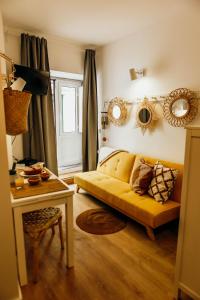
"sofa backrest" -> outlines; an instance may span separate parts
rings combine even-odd
[[[114,155],[106,161],[100,166],[99,164],[97,167],[97,171],[113,177],[122,181],[128,183],[130,178],[131,173],[135,159],[135,154],[125,152],[121,152]]]
[[[137,154],[135,160],[134,165],[137,165],[139,160],[142,158],[148,163],[153,165],[158,161],[165,166],[171,168],[173,168],[179,171],[176,181],[174,190],[170,199],[176,202],[181,202],[181,192],[182,188],[183,170],[184,166],[181,164],[171,162],[163,160],[161,160],[157,158],[148,157],[141,155]]]

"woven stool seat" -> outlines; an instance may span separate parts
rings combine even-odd
[[[62,216],[61,210],[58,208],[50,207],[48,208],[40,209],[38,210],[23,214],[24,229],[26,233],[27,233],[33,238],[37,238],[41,231],[47,230],[50,227],[58,220],[58,218]]]
[[[34,282],[37,282],[39,263],[39,244],[41,239],[47,230],[51,227],[53,235],[55,232],[54,226],[57,225],[59,226],[59,230],[61,245],[62,250],[64,247],[62,228],[62,213],[60,209],[61,208],[49,207],[26,213],[23,214],[23,222],[25,234],[26,232],[30,238],[32,249],[33,247],[33,253],[34,257],[33,262],[34,263],[33,270],[33,276]]]

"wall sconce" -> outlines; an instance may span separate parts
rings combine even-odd
[[[129,70],[130,74],[131,81],[132,80],[134,80],[144,77],[144,70],[143,68],[139,69],[135,68],[133,68]]]

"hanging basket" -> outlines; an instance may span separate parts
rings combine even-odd
[[[24,133],[28,130],[27,120],[28,110],[32,94],[28,92],[23,92],[7,88],[3,90],[4,98],[5,119],[6,123],[6,133],[13,136]]]

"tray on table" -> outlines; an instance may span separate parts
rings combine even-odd
[[[49,193],[56,192],[64,190],[68,190],[68,187],[63,184],[62,182],[57,179],[50,179],[47,181],[42,181],[37,185],[30,186],[29,183],[25,183],[23,187],[17,190],[14,184],[11,184],[11,191],[14,199],[16,199],[33,196]]]

